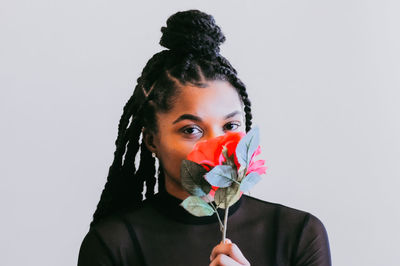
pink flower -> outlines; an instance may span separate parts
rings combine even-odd
[[[258,147],[252,156],[249,166],[247,170],[246,175],[252,172],[256,172],[261,175],[261,174],[265,174],[266,172],[267,167],[264,166],[265,162],[265,160],[255,160],[255,157],[261,153],[261,148],[259,145]]]

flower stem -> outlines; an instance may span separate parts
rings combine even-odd
[[[225,243],[226,236],[227,224],[229,208],[227,200],[227,196],[225,199],[225,209],[224,222],[222,238],[222,242]]]
[[[217,216],[219,223],[220,227],[220,231],[223,232],[224,225],[223,225],[220,217],[216,207],[213,205],[209,197],[207,196],[209,195],[205,196],[209,199],[209,204],[214,210]]]
[[[220,217],[218,212],[216,208],[214,208],[216,214],[220,225],[220,230],[222,233],[224,226],[225,225],[223,225]]]

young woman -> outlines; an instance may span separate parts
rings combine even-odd
[[[172,15],[167,21],[167,26],[160,29],[163,33],[160,44],[168,49],[154,55],[145,66],[132,96],[126,104],[120,121],[114,160],[109,170],[109,175],[88,232],[81,245],[78,266],[105,265],[240,265],[330,265],[330,253],[327,235],[323,225],[316,217],[308,213],[243,195],[230,209],[227,235],[231,240],[221,244],[217,216],[194,217],[179,205],[189,195],[182,186],[180,180],[180,164],[197,142],[219,136],[231,131],[249,131],[252,124],[251,105],[244,85],[237,76],[236,70],[219,52],[219,45],[226,39],[212,17],[195,9]],[[158,182],[158,193],[154,193]]]

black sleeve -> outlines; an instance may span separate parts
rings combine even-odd
[[[94,230],[90,230],[84,238],[80,248],[78,259],[78,266],[109,266],[116,265],[111,252],[99,234]]]
[[[331,266],[331,259],[329,243],[327,233],[324,226],[320,220],[314,216],[309,213],[305,218],[302,230],[300,234],[298,246],[296,254],[295,265],[298,266]]]

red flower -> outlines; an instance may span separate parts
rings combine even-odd
[[[224,135],[211,139],[204,141],[198,142],[194,147],[192,151],[188,154],[187,159],[195,162],[202,165],[208,170],[212,168],[217,165],[221,165],[225,159],[222,154],[223,146],[226,146],[228,150],[228,155],[231,156],[235,151],[236,147],[240,140],[245,134],[241,132],[229,132]],[[237,166],[239,165],[235,155],[235,162]]]
[[[234,155],[234,162],[238,170],[240,167],[240,165],[237,158],[235,153],[237,145],[240,141],[246,134],[242,132],[229,132],[218,137],[204,141],[198,142],[194,147],[192,151],[187,155],[187,160],[193,161],[203,166],[208,171],[214,167],[218,165],[222,165],[226,160],[222,152],[224,145],[227,149],[228,158]],[[247,170],[246,175],[252,172],[256,172],[259,174],[264,174],[268,168],[264,167],[265,160],[255,160],[255,157],[260,154],[261,150],[259,145],[257,149],[253,154]],[[213,186],[210,195],[213,197],[218,187]]]

